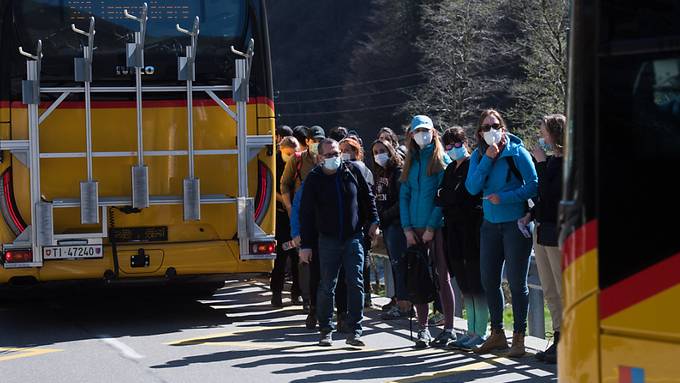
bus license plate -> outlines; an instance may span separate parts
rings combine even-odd
[[[43,259],[72,259],[95,258],[100,258],[103,256],[102,245],[79,245],[77,246],[68,246],[46,247],[43,248]]]

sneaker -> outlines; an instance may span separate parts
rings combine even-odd
[[[443,325],[445,321],[444,315],[445,314],[437,312],[433,312],[430,316],[428,320],[428,325],[432,327],[433,326],[439,326]]]
[[[295,294],[291,294],[291,304],[294,305],[299,305],[303,303],[301,298],[300,295]]]
[[[482,337],[478,335],[474,335],[473,337],[469,337],[467,341],[462,343],[460,349],[464,351],[471,351],[477,347],[482,345],[485,341],[486,340]]]
[[[473,348],[473,352],[477,354],[485,354],[489,353],[493,351],[502,350],[506,350],[508,347],[507,340],[503,329],[492,329],[491,334],[481,346],[474,349]]]
[[[309,301],[303,300],[302,306],[302,310],[303,314],[308,314],[310,309]]]
[[[456,350],[461,349],[462,345],[466,342],[471,338],[468,334],[464,334],[456,339],[456,340],[447,344],[446,348],[449,350]]]
[[[390,308],[397,306],[397,304],[396,299],[392,298],[392,300],[386,304],[380,307],[382,311],[388,311],[392,309]]]
[[[397,305],[394,305],[387,311],[381,314],[381,319],[385,320],[389,320],[398,319],[404,316],[404,313],[402,313]]]
[[[513,358],[520,358],[526,354],[525,346],[524,342],[525,334],[523,333],[514,332],[513,335],[512,344],[509,351],[506,356]]]
[[[430,342],[430,346],[438,348],[442,348],[446,347],[450,343],[456,341],[456,334],[451,330],[443,330],[436,338]]]
[[[365,295],[364,304],[364,308],[372,308],[372,302],[371,298],[369,294],[367,294]]]
[[[557,361],[557,347],[559,342],[560,334],[558,330],[554,334],[554,343],[547,349],[543,352],[536,353],[536,358],[550,364],[555,364]]]
[[[422,349],[427,348],[429,344],[432,340],[431,334],[427,328],[423,329],[421,329],[417,334],[417,338],[415,342],[415,348],[418,349]]]
[[[355,347],[364,347],[365,345],[360,336],[354,334],[347,338],[346,343],[348,345]]]
[[[283,307],[282,299],[282,295],[279,291],[279,293],[276,293],[276,292],[272,294],[271,303],[272,306],[278,308]]]
[[[329,331],[327,332],[323,332],[320,334],[320,338],[318,344],[319,346],[328,347],[332,346],[332,333],[333,332]]]

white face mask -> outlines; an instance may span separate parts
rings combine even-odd
[[[389,157],[388,153],[381,153],[379,154],[374,156],[374,161],[380,166],[384,168],[388,161],[389,161]]]
[[[485,142],[490,146],[496,144],[497,144],[501,141],[502,133],[500,129],[491,129],[487,132],[484,132],[483,135]]]
[[[315,155],[318,155],[318,149],[319,143],[313,142],[309,147],[310,154],[311,153]]]
[[[348,153],[342,153],[341,156],[342,161],[351,161],[351,155]]]
[[[328,170],[333,171],[337,170],[340,166],[343,160],[339,157],[334,157],[332,158],[328,158],[324,159],[323,166],[324,168]]]
[[[429,131],[425,132],[419,132],[414,135],[414,139],[418,145],[421,149],[425,147],[431,143],[432,139],[432,133]]]

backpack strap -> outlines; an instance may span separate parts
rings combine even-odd
[[[302,181],[301,173],[302,163],[302,153],[298,152],[295,152],[294,156],[296,160],[296,166],[295,170],[294,179],[298,179],[301,183]]]
[[[509,168],[508,173],[506,177],[506,182],[509,182],[512,174],[519,180],[523,183],[523,178],[514,160],[514,156],[508,156],[510,157],[505,157],[506,160]]]

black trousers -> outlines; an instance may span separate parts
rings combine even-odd
[[[287,263],[290,260],[292,276],[292,282],[291,295],[301,295],[298,268],[299,259],[297,249],[291,249],[284,251],[282,247],[283,243],[291,240],[290,229],[290,222],[286,212],[277,211],[276,223],[277,255],[271,275],[270,288],[273,293],[282,293],[285,279],[285,274]]]

